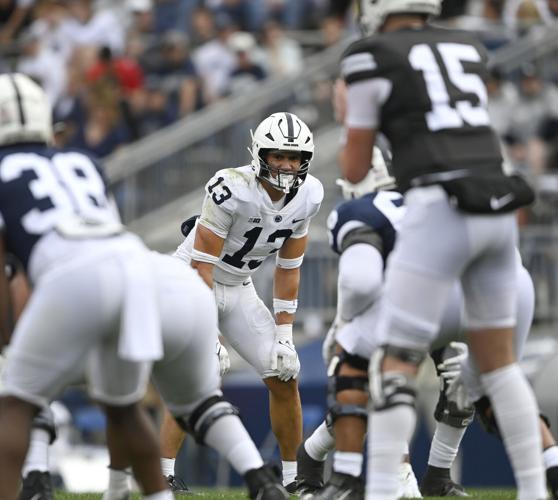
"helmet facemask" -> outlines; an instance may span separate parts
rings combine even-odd
[[[277,150],[267,149],[260,149],[258,155],[259,167],[259,171],[256,176],[269,184],[275,189],[288,193],[299,188],[304,182],[308,173],[309,165],[312,155],[311,153],[300,152],[300,164],[298,170],[286,171],[267,163],[267,157],[271,152]],[[287,154],[289,151],[280,150]]]

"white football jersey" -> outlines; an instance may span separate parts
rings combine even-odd
[[[206,194],[201,215],[197,223],[202,224],[220,237],[225,239],[224,247],[214,270],[214,281],[227,285],[237,285],[245,282],[267,257],[276,253],[288,238],[301,238],[307,234],[310,220],[319,210],[323,197],[323,188],[319,180],[308,173],[306,180],[295,195],[286,203],[277,208],[259,182],[251,166],[219,170],[205,186]],[[195,236],[194,229],[178,248],[175,255],[189,262]]]

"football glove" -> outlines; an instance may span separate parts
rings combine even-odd
[[[276,330],[275,337],[271,353],[271,369],[279,371],[278,376],[279,380],[286,382],[291,379],[295,379],[300,371],[300,364],[296,350],[293,342],[292,331],[292,325],[277,325]]]
[[[216,353],[218,357],[219,361],[219,368],[220,376],[225,375],[230,369],[231,364],[229,354],[227,350],[223,344],[222,345],[218,339],[216,345]]]
[[[441,363],[437,365],[447,398],[455,403],[460,411],[470,407],[472,404],[468,396],[467,390],[464,384],[462,376],[462,364],[468,357],[468,346],[460,342],[451,342],[448,347],[455,351],[455,355],[446,359]]]

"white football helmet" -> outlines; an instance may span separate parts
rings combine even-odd
[[[373,150],[373,155],[371,168],[363,180],[358,183],[354,184],[344,179],[337,179],[335,183],[341,187],[343,196],[347,200],[359,198],[367,194],[375,192],[383,189],[387,190],[396,188],[396,182],[394,177],[390,175],[389,171],[382,152],[379,147],[375,146]]]
[[[359,0],[358,4],[358,16],[359,24],[364,35],[368,36],[371,35],[380,29],[388,15],[405,13],[414,14],[438,15],[441,10],[442,0]]]
[[[252,158],[252,166],[258,178],[262,178],[276,189],[288,193],[292,190],[299,188],[305,181],[314,152],[314,145],[312,133],[306,124],[294,114],[286,112],[280,112],[270,115],[259,124],[254,132],[251,131],[252,143],[250,151]],[[288,152],[300,152],[301,158],[301,164],[298,172],[285,172],[267,164],[266,157],[269,152],[278,150]]]
[[[52,139],[52,113],[49,101],[41,87],[27,76],[19,73],[0,74],[0,146],[18,143],[25,143],[34,142],[49,143]]]

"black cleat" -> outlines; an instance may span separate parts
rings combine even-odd
[[[435,467],[428,465],[427,471],[420,485],[420,490],[423,496],[449,496],[466,497],[470,496],[464,489],[462,486],[454,482],[451,478],[449,469]]]
[[[49,472],[32,471],[22,480],[22,489],[18,498],[18,500],[53,500],[53,492],[51,476]]]
[[[303,494],[300,500],[335,500],[339,499],[348,500],[364,500],[364,485],[362,479],[351,475],[337,472],[332,472],[330,479],[321,489],[310,493]]]
[[[313,459],[306,451],[303,442],[297,450],[297,475],[295,481],[294,489],[292,492],[289,488],[293,483],[287,486],[287,490],[291,493],[296,493],[300,495],[306,493],[311,493],[321,489],[324,485],[323,476],[324,478],[324,469],[325,461],[318,461]]]
[[[244,476],[249,491],[249,498],[257,500],[284,500],[289,499],[289,494],[286,489],[282,486],[280,476],[280,471],[275,467],[269,465],[265,465],[257,469],[249,470]]]
[[[551,494],[552,500],[558,500],[558,466],[547,468],[546,473],[547,484]]]
[[[178,477],[173,475],[169,475],[165,477],[167,481],[169,488],[172,492],[184,495],[193,495],[193,493],[188,487],[184,481]]]

